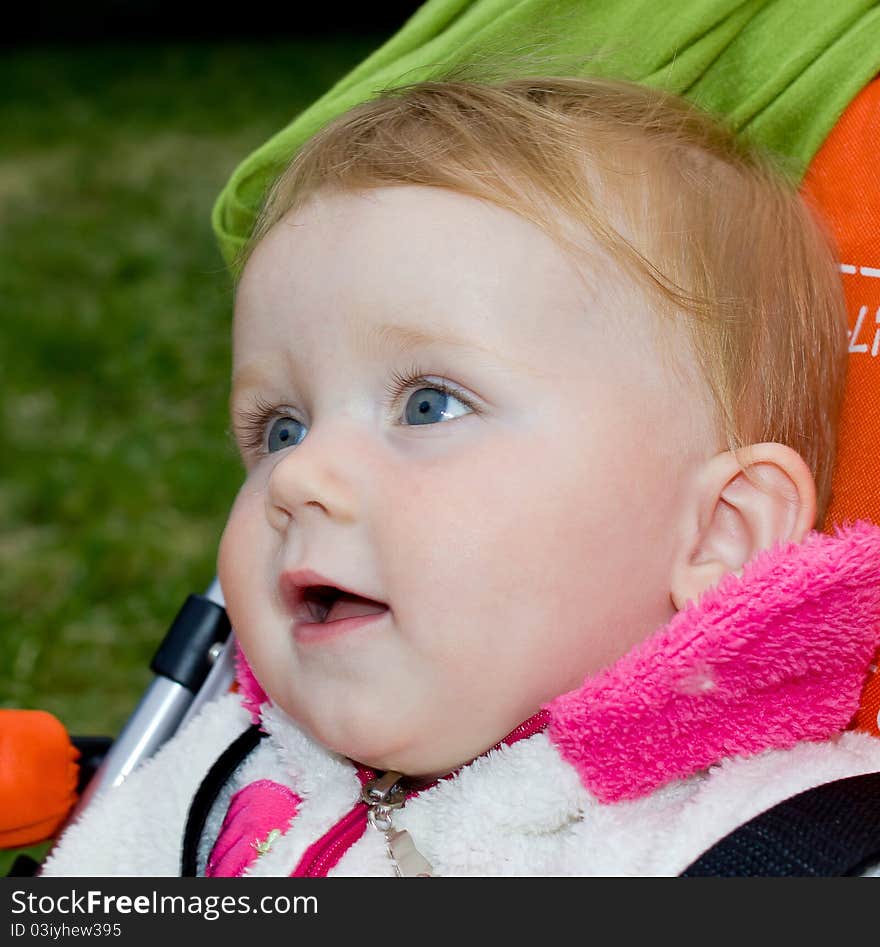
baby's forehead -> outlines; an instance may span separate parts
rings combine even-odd
[[[246,309],[273,294],[288,292],[301,310],[325,310],[332,304],[350,304],[368,316],[371,310],[404,311],[413,318],[437,318],[441,312],[477,327],[495,313],[487,303],[521,295],[526,290],[530,299],[543,304],[534,313],[535,320],[548,319],[555,306],[571,304],[593,290],[574,260],[535,225],[514,212],[458,192],[437,188],[402,186],[347,192],[316,193],[304,204],[288,212],[257,246],[247,265],[238,288],[237,309]]]
[[[532,296],[546,298],[548,306],[535,316],[548,317],[554,302],[576,296],[587,309],[596,296],[610,293],[610,283],[625,284],[624,294],[631,295],[636,285],[582,227],[575,234],[579,252],[572,251],[521,214],[486,200],[449,189],[406,185],[347,191],[318,191],[282,217],[253,252],[239,286],[239,299],[268,285],[295,284],[304,295],[320,292],[340,294],[355,280],[360,290],[371,289],[376,298],[385,298],[397,292],[414,293],[421,287],[422,295],[433,298],[470,293],[474,309],[491,287],[499,294],[505,285],[514,290],[532,286]]]
[[[559,245],[520,208],[505,207],[494,201],[448,188],[411,185],[396,185],[352,190],[319,190],[284,216],[282,224],[303,230],[303,241],[313,242],[317,234],[330,232],[337,252],[360,242],[358,250],[371,250],[378,254],[394,253],[398,259],[418,265],[434,257],[476,268],[497,261],[502,255],[516,256],[518,262],[527,263],[533,259],[536,267],[525,266],[519,275],[540,274],[551,258],[562,256]],[[598,250],[599,246],[584,233],[584,242]]]

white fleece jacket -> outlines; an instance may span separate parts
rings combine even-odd
[[[407,830],[438,876],[596,876],[677,875],[729,831],[780,801],[813,786],[847,776],[880,771],[880,739],[851,731],[825,743],[804,742],[786,751],[771,750],[748,758],[730,758],[702,773],[672,783],[638,800],[599,804],[543,732],[479,758],[448,779],[414,797],[393,815],[394,828]],[[173,876],[179,874],[182,837],[190,802],[207,768],[251,721],[236,695],[227,695],[208,707],[123,784],[94,801],[81,820],[69,827],[43,867],[45,876]],[[234,791],[257,779],[270,779],[290,787],[302,798],[301,808],[288,829],[245,873],[250,876],[284,876],[294,871],[302,854],[357,802],[361,788],[353,764],[316,744],[280,711],[268,707],[263,716],[269,735],[241,766],[212,810],[200,849],[200,874]],[[395,876],[382,833],[370,826],[329,874],[337,876]]]

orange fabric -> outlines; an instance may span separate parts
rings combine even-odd
[[[24,847],[49,838],[58,830],[76,801],[79,752],[72,746],[65,728],[55,717],[45,711],[0,709],[0,848]]]
[[[877,145],[880,140],[880,76],[867,85],[846,110],[811,163],[803,183],[803,193],[828,221],[837,241],[849,319],[849,365],[830,508],[823,528],[829,531],[836,524],[855,519],[869,519],[880,526],[880,176],[877,172]],[[880,736],[878,721],[880,703],[880,655],[879,651],[855,721],[855,728]]]
[[[846,110],[814,159],[804,180],[803,193],[821,210],[837,240],[843,272],[842,276],[849,315],[850,337],[849,374],[841,421],[837,462],[832,491],[832,501],[824,528],[847,520],[866,518],[880,525],[880,176],[877,172],[877,145],[880,140],[880,77],[867,85]]]
[[[860,707],[854,722],[854,729],[870,733],[880,738],[880,669],[875,665],[872,675],[869,679],[863,691]]]

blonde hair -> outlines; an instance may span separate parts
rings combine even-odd
[[[846,366],[846,320],[840,275],[829,236],[772,159],[737,139],[720,122],[676,96],[633,83],[602,78],[539,77],[486,82],[446,77],[390,89],[335,119],[307,141],[272,186],[238,263],[238,271],[271,227],[320,189],[347,191],[397,185],[443,187],[499,205],[532,222],[571,250],[571,223],[581,226],[653,296],[660,311],[676,319],[684,313],[698,363],[712,396],[719,438],[732,450],[771,440],[789,445],[805,459],[816,481],[819,523],[828,508]]]

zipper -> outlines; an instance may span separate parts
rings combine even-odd
[[[291,877],[325,877],[348,850],[363,836],[368,824],[383,832],[388,850],[398,876],[430,877],[432,873],[431,865],[417,849],[407,830],[393,830],[392,812],[402,807],[408,799],[444,780],[454,777],[461,769],[414,788],[406,788],[402,774],[392,771],[379,775],[374,770],[358,765],[355,771],[362,786],[361,797],[351,810],[344,815],[320,838],[308,848],[301,858]],[[528,738],[545,729],[549,721],[549,713],[542,709],[513,730],[486,753]]]
[[[305,852],[291,877],[325,877],[350,847],[362,837],[369,823],[385,836],[386,845],[398,876],[430,877],[432,866],[416,848],[407,830],[396,831],[392,828],[391,815],[394,810],[402,807],[409,797],[436,784],[439,780],[408,790],[403,783],[403,774],[391,770],[380,776],[365,767],[358,767],[357,774],[362,784],[361,800]]]
[[[362,799],[369,809],[367,817],[370,824],[384,835],[387,849],[399,877],[432,877],[433,869],[430,863],[416,847],[408,831],[394,829],[392,823],[392,815],[395,809],[401,808],[408,798],[408,794],[402,783],[403,776],[400,772],[390,771],[364,785],[362,791]]]
[[[291,877],[326,877],[328,873],[338,862],[346,851],[360,839],[366,830],[368,806],[361,800],[320,838],[308,848],[301,858]],[[376,777],[375,771],[358,765],[356,773],[363,787]]]

